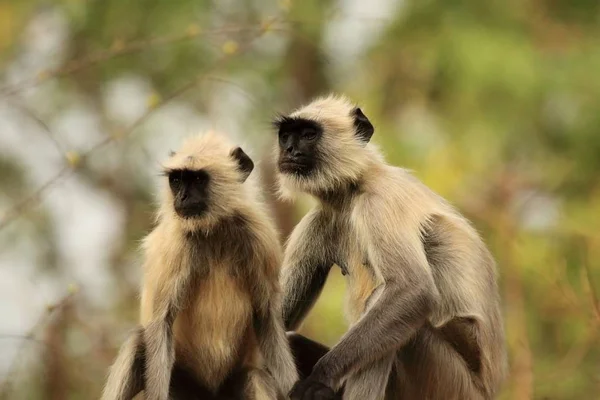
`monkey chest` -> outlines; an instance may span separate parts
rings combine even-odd
[[[370,298],[375,289],[379,285],[379,281],[375,272],[365,257],[360,254],[354,254],[348,256],[345,262],[341,262],[340,268],[347,280],[347,289],[346,312],[347,317],[350,323],[356,322],[366,310]]]
[[[228,372],[231,367],[237,360],[247,330],[251,323],[252,311],[250,295],[241,284],[222,270],[216,269],[210,273],[208,277],[199,282],[196,290],[188,304],[177,317],[174,325],[177,351],[202,376],[208,373],[215,376],[205,376],[206,379],[217,379]],[[210,371],[201,366],[203,366],[211,365]]]
[[[369,298],[379,283],[375,272],[369,262],[366,247],[362,242],[349,218],[341,218],[337,231],[347,233],[337,237],[335,248],[332,248],[336,255],[335,263],[340,267],[342,273],[346,279],[347,287],[345,313],[349,323],[352,324],[358,320],[365,311],[368,305]]]

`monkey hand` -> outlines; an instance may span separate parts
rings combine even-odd
[[[337,398],[334,390],[328,385],[312,375],[307,378],[307,379],[297,382],[292,389],[290,393],[290,400],[333,400]]]

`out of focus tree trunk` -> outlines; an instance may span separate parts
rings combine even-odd
[[[283,84],[286,100],[290,103],[298,106],[309,101],[314,97],[329,89],[324,69],[325,61],[320,45],[322,41],[324,24],[326,20],[325,15],[328,9],[329,1],[321,2],[294,2],[290,14],[291,21],[296,26],[290,33],[290,40],[284,56],[282,65],[284,80]],[[273,157],[267,156],[262,164],[262,173],[268,201],[272,204],[272,208],[283,240],[288,238],[295,225],[294,208],[291,204],[278,201],[275,194],[276,180],[275,164]],[[267,154],[271,153],[270,149],[267,149]]]

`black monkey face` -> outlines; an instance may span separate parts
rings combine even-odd
[[[319,150],[318,146],[323,134],[323,128],[319,123],[307,119],[288,117],[283,117],[275,122],[278,132],[279,149],[278,166],[280,172],[286,174],[291,174],[303,176],[307,176],[314,172],[318,167],[319,161]]]
[[[253,160],[239,147],[234,145],[219,133],[210,131],[203,134],[191,137],[184,141],[179,150],[171,155],[162,165],[163,174],[161,204],[159,217],[175,220],[177,225],[187,232],[202,232],[207,233],[224,219],[230,217],[242,208],[246,207],[246,201],[252,194],[246,187],[245,183],[254,168]]]
[[[204,170],[175,169],[168,172],[169,185],[174,198],[174,208],[177,214],[183,218],[197,218],[202,216],[207,212],[209,203],[209,195],[210,175]]]
[[[273,124],[278,133],[278,142],[277,153],[279,193],[281,197],[294,198],[297,193],[304,192],[319,197],[337,190],[347,188],[349,184],[355,184],[363,177],[365,172],[378,157],[376,149],[368,145],[375,129],[361,109],[344,97],[331,95],[319,98],[286,116],[279,116]]]

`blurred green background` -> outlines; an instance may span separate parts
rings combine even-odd
[[[413,170],[419,178],[458,207],[482,233],[498,262],[511,368],[501,399],[600,399],[600,133],[600,3],[596,0],[425,0],[322,1],[200,0],[1,0],[0,5],[0,375],[0,399],[97,399],[108,367],[129,330],[136,323],[139,270],[138,242],[150,230],[160,161],[188,134],[214,128],[238,140],[258,163],[266,192],[284,238],[311,205],[308,198],[293,205],[280,203],[273,196],[273,170],[269,159],[275,135],[268,124],[271,118],[328,91],[344,92],[359,103],[376,126],[375,138],[390,162]],[[346,328],[343,316],[344,280],[335,269],[321,298],[302,330],[312,337],[332,345]]]

